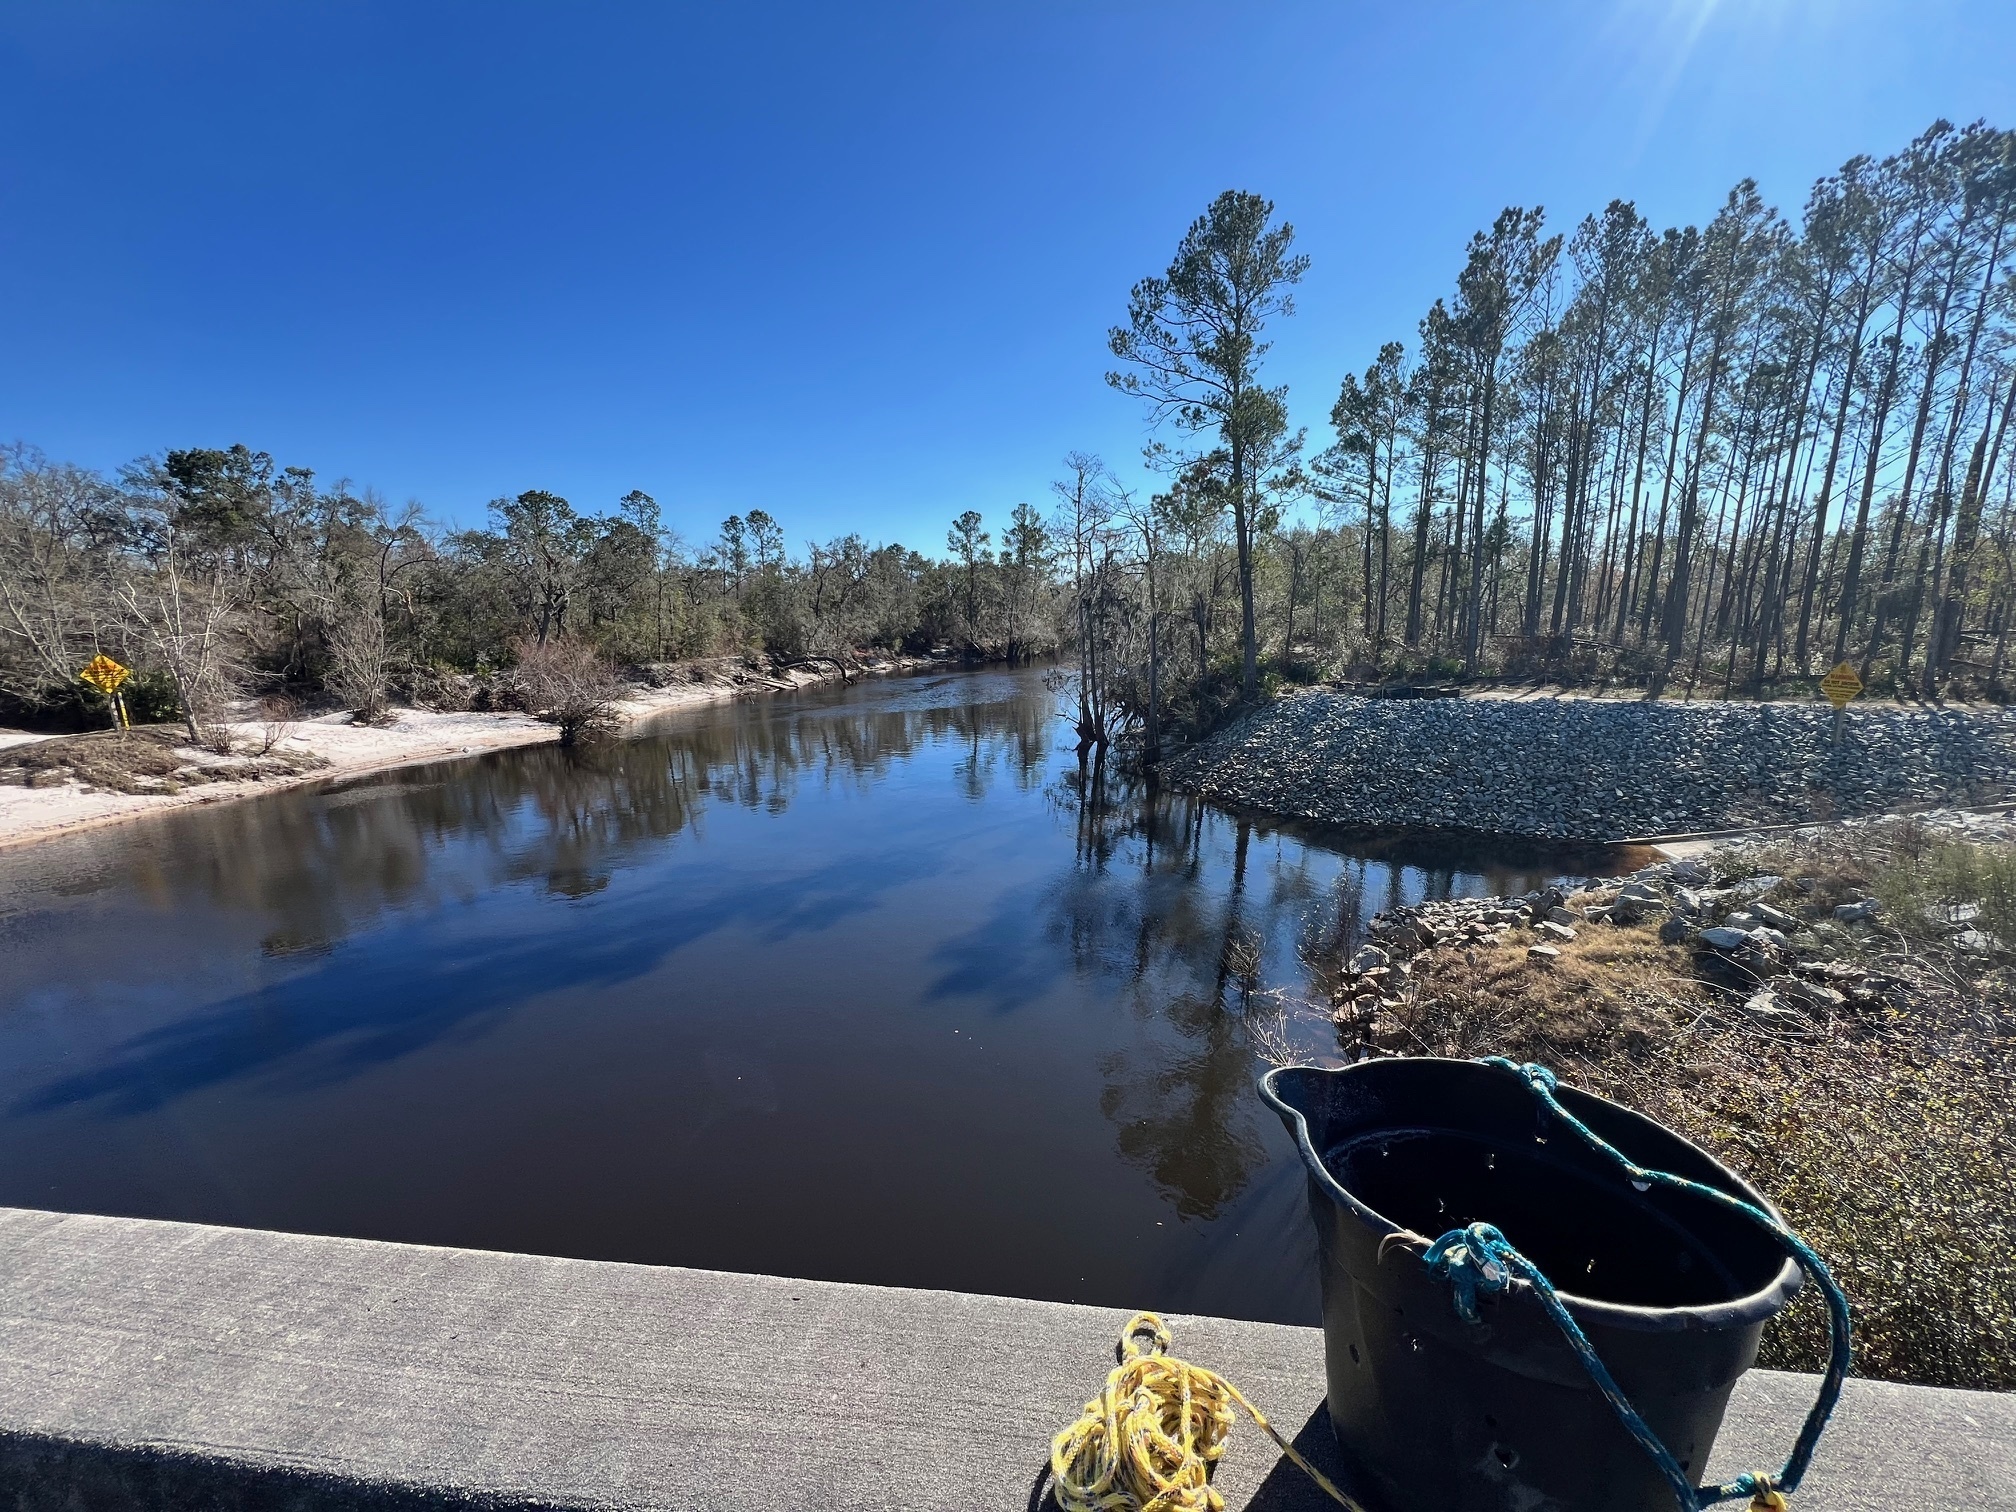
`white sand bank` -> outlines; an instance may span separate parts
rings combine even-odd
[[[328,764],[295,776],[249,781],[199,783],[172,794],[128,794],[88,790],[75,783],[31,788],[0,784],[0,850],[192,805],[223,802],[293,786],[557,739],[556,728],[520,713],[450,713],[400,708],[391,724],[381,727],[356,726],[342,713],[292,723],[275,749],[288,754],[313,753]],[[680,708],[746,694],[788,690],[830,680],[818,672],[800,669],[753,676],[741,683],[724,680],[694,681],[636,693],[618,705],[628,725]],[[266,726],[255,721],[231,724],[235,737],[255,750],[265,743]],[[46,738],[30,732],[0,729],[0,749]],[[913,661],[871,667],[873,673],[901,670]]]

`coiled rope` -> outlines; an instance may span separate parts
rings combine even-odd
[[[1557,1079],[1547,1067],[1493,1056],[1481,1063],[1513,1072],[1532,1089],[1544,1110],[1617,1165],[1638,1192],[1656,1186],[1709,1200],[1761,1227],[1820,1289],[1829,1311],[1830,1355],[1819,1393],[1785,1462],[1775,1475],[1752,1471],[1722,1485],[1697,1486],[1628,1400],[1544,1274],[1494,1227],[1483,1222],[1447,1232],[1431,1244],[1423,1257],[1429,1271],[1448,1282],[1457,1313],[1467,1322],[1478,1323],[1477,1297],[1505,1291],[1515,1277],[1527,1282],[1622,1425],[1643,1446],[1673,1490],[1680,1512],[1691,1512],[1749,1495],[1753,1512],[1785,1512],[1787,1494],[1797,1490],[1837,1401],[1851,1362],[1851,1325],[1847,1300],[1820,1257],[1795,1232],[1763,1208],[1716,1188],[1633,1162],[1566,1109],[1556,1095]]]
[[[1348,1512],[1365,1510],[1305,1459],[1229,1381],[1209,1370],[1168,1355],[1171,1333],[1157,1314],[1142,1312],[1130,1319],[1119,1338],[1120,1363],[1110,1372],[1099,1396],[1087,1403],[1079,1419],[1054,1437],[1051,1456],[1052,1491],[1063,1512],[1223,1512],[1224,1498],[1210,1484],[1211,1471],[1222,1456],[1236,1417],[1234,1406],[1244,1409],[1282,1452]]]

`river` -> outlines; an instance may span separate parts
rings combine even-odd
[[[1272,831],[1194,800],[1081,780],[1057,698],[1036,670],[923,675],[691,709],[600,750],[522,749],[190,810],[0,856],[0,1203],[1315,1323],[1314,1254],[1292,1147],[1252,1090],[1266,1056],[1335,1054],[1334,1032],[1318,1011],[1325,963],[1358,940],[1364,919],[1395,902],[1533,886],[1561,869]]]

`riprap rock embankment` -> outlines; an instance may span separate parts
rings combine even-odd
[[[1980,803],[2005,797],[2016,780],[2016,717],[2004,711],[1915,710],[1869,707],[1850,710],[1839,745],[1831,744],[1832,712],[1823,705],[1652,702],[1611,700],[1374,699],[1321,691],[1281,698],[1171,761],[1164,775],[1178,789],[1287,817],[1348,826],[1453,829],[1557,841],[1602,841],[1864,815],[1939,803]]]

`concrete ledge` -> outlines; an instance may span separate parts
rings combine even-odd
[[[0,1208],[0,1502],[17,1509],[519,1509],[1015,1509],[1033,1506],[1050,1435],[1072,1417],[1107,1369],[1121,1311],[1027,1301],[310,1237]],[[1933,1504],[2016,1511],[2016,1396],[1854,1383],[1801,1496],[1800,1512],[1856,1512]],[[1226,1373],[1316,1454],[1328,1456],[1318,1331],[1204,1318],[1173,1318],[1178,1353]],[[1779,1460],[1811,1393],[1811,1379],[1756,1371],[1740,1387],[1716,1456],[1716,1473]],[[1218,1481],[1231,1507],[1300,1512],[1327,1505],[1249,1424],[1238,1432]]]

